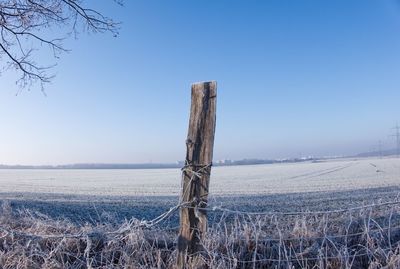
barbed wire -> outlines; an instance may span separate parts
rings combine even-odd
[[[130,231],[136,228],[150,228],[156,225],[169,217],[182,206],[177,204],[176,206],[172,207],[168,210],[155,218],[151,220],[144,220],[138,221],[135,219],[131,219],[126,226],[127,227],[120,228],[115,231],[106,232],[103,234],[109,235],[122,234]],[[7,234],[14,234],[27,237],[33,239],[51,239],[74,238],[84,238],[90,236],[91,232],[82,232],[74,234],[51,235],[47,234],[34,234],[21,232],[14,230],[10,230],[0,226],[0,230],[1,230]],[[184,205],[185,203],[181,204]]]
[[[330,210],[322,211],[299,211],[291,212],[269,211],[255,212],[247,211],[243,211],[226,208],[219,206],[214,206],[210,208],[202,208],[202,210],[209,211],[220,211],[240,215],[278,215],[288,216],[295,215],[324,215],[338,213],[342,213],[361,210],[376,207],[388,206],[393,205],[400,204],[400,201],[393,201],[389,202],[373,204],[343,209]],[[189,208],[193,208],[195,207],[185,206]]]
[[[388,202],[376,204],[372,204],[361,206],[344,209],[321,211],[288,212],[276,212],[272,211],[260,212],[251,212],[228,209],[220,206],[215,206],[211,208],[202,208],[199,210],[212,211],[217,211],[226,212],[232,214],[252,216],[257,215],[286,215],[284,216],[293,215],[318,215],[348,212],[371,208],[394,205],[400,204],[400,201],[391,201],[393,202]],[[105,232],[106,235],[122,234],[130,231],[136,228],[145,228],[150,229],[168,218],[181,208],[186,208],[197,209],[197,207],[190,206],[191,202],[181,202],[151,220],[143,220],[131,219],[125,227],[122,227],[114,231]],[[57,238],[81,238],[86,237],[91,233],[86,232],[86,233],[81,232],[76,234],[50,235],[47,234],[43,235],[24,233],[16,231],[12,231],[0,226],[0,229],[9,234],[16,234],[32,238],[40,238],[44,239]],[[360,232],[358,233],[339,235],[330,235],[331,238],[350,237],[365,234],[365,232]],[[282,240],[289,240],[300,239],[298,238],[270,238],[269,241]],[[384,229],[395,229],[400,228],[400,226],[395,226],[391,227],[385,227],[374,230],[377,231]],[[322,239],[327,237],[325,236],[321,237],[307,237],[307,239]]]
[[[274,241],[277,242],[285,241],[283,242],[302,241],[312,241],[324,239],[342,238],[346,238],[346,237],[350,238],[358,236],[367,235],[371,233],[377,232],[381,232],[387,230],[394,230],[399,229],[400,231],[400,225],[395,225],[397,226],[387,227],[383,227],[375,229],[368,229],[365,231],[360,232],[356,233],[352,233],[336,235],[329,235],[329,234],[322,236],[297,236],[279,237],[269,238],[267,235],[265,239],[261,240],[260,238],[259,241],[272,242]]]

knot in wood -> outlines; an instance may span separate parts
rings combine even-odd
[[[191,139],[187,139],[186,141],[186,145],[187,147],[195,145],[195,141],[194,143]]]

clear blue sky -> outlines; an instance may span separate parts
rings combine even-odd
[[[145,162],[171,162],[184,159],[190,100],[190,84],[195,81],[218,80],[218,108],[214,159],[265,158],[297,157],[301,155],[335,155],[367,151],[381,139],[387,148],[394,146],[393,140],[388,137],[394,124],[400,120],[400,3],[396,1],[347,1],[257,1],[215,0],[179,1],[127,0],[123,8],[110,1],[97,1],[92,5],[123,24],[118,39],[108,35],[81,34],[78,40],[70,39],[64,44],[73,51],[62,55],[55,70],[57,77],[46,88],[47,98],[39,90],[23,91],[17,96],[18,88],[14,85],[15,76],[13,72],[4,72],[0,78],[0,164],[50,164],[92,162],[122,163]],[[42,56],[43,61],[50,60]]]

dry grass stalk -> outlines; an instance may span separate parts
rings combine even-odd
[[[400,214],[397,205],[384,208],[362,209],[350,212],[314,215],[281,216],[234,214],[222,214],[218,222],[211,223],[206,238],[201,242],[204,248],[203,263],[210,268],[383,268],[400,268]],[[150,228],[143,228],[136,224],[141,222],[135,219],[118,225],[109,222],[96,225],[78,225],[65,220],[55,220],[37,212],[23,211],[13,212],[7,203],[3,203],[0,213],[0,268],[174,268],[176,256],[176,229],[162,229],[163,224]]]

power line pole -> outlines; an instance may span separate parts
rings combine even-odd
[[[400,151],[400,127],[397,122],[396,125],[396,126],[391,129],[395,130],[395,133],[390,136],[395,137],[396,137],[396,156],[399,157]]]

